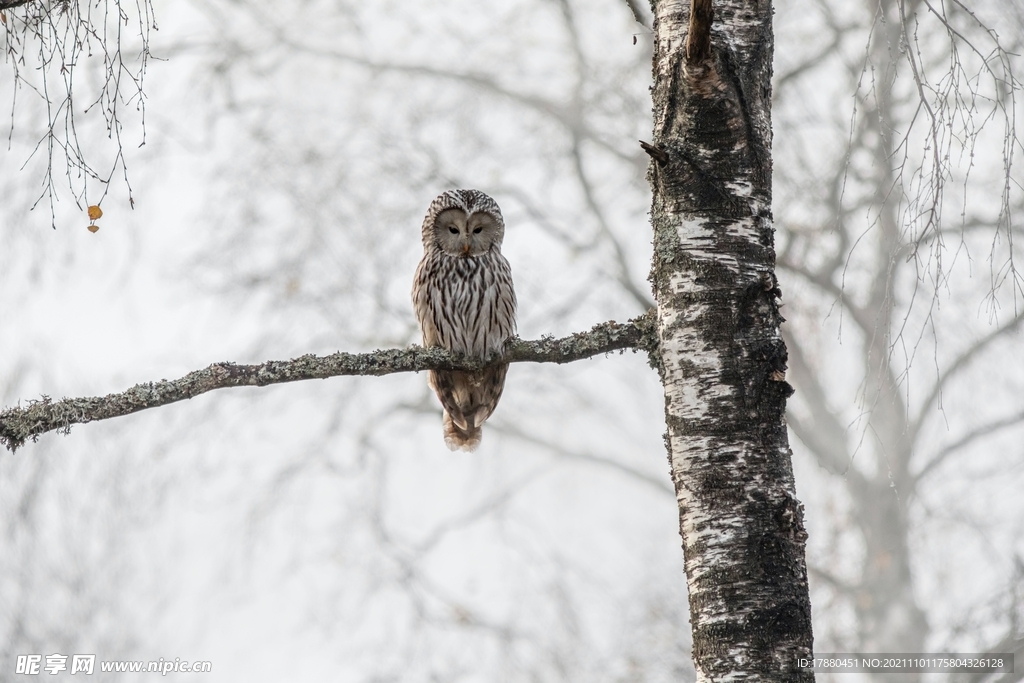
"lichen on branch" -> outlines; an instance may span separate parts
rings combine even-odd
[[[380,375],[436,369],[451,370],[476,370],[493,363],[510,362],[567,363],[618,350],[632,349],[645,351],[655,360],[657,343],[653,311],[624,323],[608,322],[597,325],[587,332],[576,333],[562,338],[545,337],[539,340],[510,339],[501,355],[485,361],[454,355],[442,349],[413,346],[405,349],[387,349],[364,353],[339,352],[325,356],[309,354],[287,361],[270,361],[255,365],[243,365],[227,362],[216,363],[178,379],[138,384],[126,391],[101,397],[67,398],[56,401],[47,396],[23,406],[9,408],[0,413],[0,442],[11,451],[49,431],[68,433],[72,425],[117,417],[185,400],[213,390],[232,387],[257,386],[352,375]]]

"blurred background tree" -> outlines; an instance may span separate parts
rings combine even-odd
[[[475,185],[498,199],[509,225],[506,249],[521,299],[521,335],[561,334],[636,315],[650,306],[647,162],[636,141],[650,136],[650,14],[639,2],[524,0],[493,7],[467,2],[120,1],[26,3],[4,11],[8,150],[3,154],[0,355],[4,405],[38,394],[100,394],[226,359],[244,361],[409,344],[418,338],[408,296],[424,208],[442,188]],[[452,456],[439,438],[440,412],[421,377],[349,379],[203,397],[147,415],[84,427],[1,457],[0,662],[30,652],[95,652],[100,659],[210,659],[216,679],[479,680],[692,681],[675,503],[664,457],[661,387],[641,358],[627,355],[552,369],[515,366],[480,454]],[[1021,225],[1019,72],[1024,13],[1012,0],[960,3],[798,1],[777,4],[775,104],[775,219],[794,395],[789,404],[800,497],[806,502],[817,651],[1021,651],[1020,597],[1024,588],[1024,455],[1021,450],[1020,279],[1014,266]],[[84,207],[102,201],[101,231],[88,234]]]

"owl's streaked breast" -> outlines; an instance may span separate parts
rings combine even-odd
[[[417,288],[425,300],[416,302],[418,309],[424,303],[426,310],[416,310],[422,324],[426,317],[432,324],[424,326],[424,344],[436,345],[472,356],[483,357],[501,349],[504,341],[515,333],[515,300],[509,264],[499,251],[493,250],[479,257],[452,257],[439,251],[426,255],[417,273],[417,280],[426,287]]]

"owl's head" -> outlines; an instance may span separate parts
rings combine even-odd
[[[439,196],[431,203],[422,228],[422,238],[425,249],[436,248],[453,257],[470,257],[483,255],[493,248],[499,251],[503,239],[504,225],[499,207],[491,197],[477,190],[449,190]]]

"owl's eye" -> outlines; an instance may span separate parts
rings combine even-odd
[[[475,228],[473,231],[474,234],[478,234],[482,232],[483,227],[482,226]]]
[[[458,232],[459,232],[457,228],[453,226],[450,226],[449,228],[449,232],[452,234],[458,234]]]

